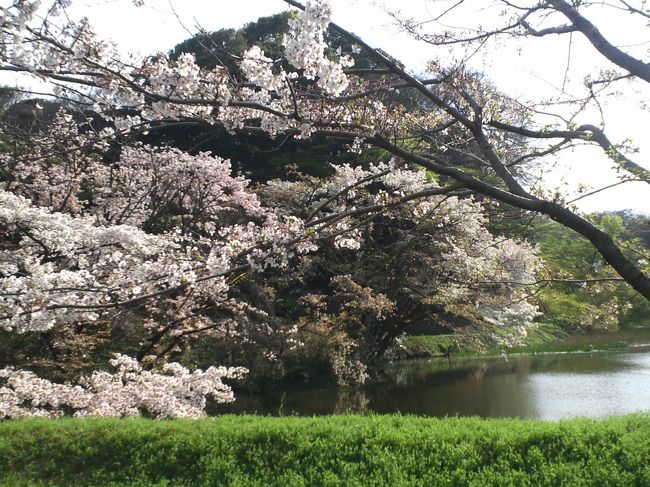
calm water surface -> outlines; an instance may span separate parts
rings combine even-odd
[[[635,352],[605,352],[538,355],[488,359],[453,360],[449,363],[441,360],[424,360],[396,363],[391,366],[382,382],[358,391],[340,392],[334,387],[295,387],[262,397],[239,395],[236,403],[229,407],[229,411],[279,415],[313,415],[352,412],[400,413],[434,416],[474,415],[484,417],[518,417],[548,419],[558,419],[579,416],[598,417],[650,410],[650,348],[640,349]],[[217,412],[224,412],[221,406]]]

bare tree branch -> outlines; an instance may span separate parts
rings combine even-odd
[[[568,19],[576,30],[581,32],[589,41],[602,55],[615,64],[625,69],[635,76],[645,81],[650,83],[650,65],[626,53],[609,42],[602,34],[596,26],[579,13],[577,9],[564,0],[548,0],[548,4],[552,5]]]

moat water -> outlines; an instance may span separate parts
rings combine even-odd
[[[627,352],[607,352],[544,354],[481,359],[423,360],[396,362],[387,369],[382,380],[358,390],[342,391],[331,385],[315,387],[308,384],[279,388],[271,394],[255,395],[240,394],[234,404],[215,408],[214,413],[233,412],[272,415],[315,415],[353,413],[396,413],[443,417],[448,416],[513,417],[547,419],[558,419],[574,417],[601,417],[650,410],[650,346],[636,346]]]

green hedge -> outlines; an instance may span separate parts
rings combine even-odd
[[[369,486],[374,485],[473,486],[601,486],[650,485],[650,415],[634,415],[603,420],[571,420],[557,423],[525,420],[484,420],[475,418],[439,419],[399,416],[347,416],[312,418],[286,417],[227,416],[201,421],[103,420],[37,420],[0,422],[0,485],[16,487],[31,485],[91,486],[120,485],[145,486],[225,485],[232,486],[315,486],[322,485]]]

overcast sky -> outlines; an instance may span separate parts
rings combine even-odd
[[[145,7],[135,8],[129,0],[74,0],[71,12],[73,16],[87,15],[100,36],[113,38],[125,51],[138,51],[143,54],[168,50],[194,33],[199,25],[210,32],[227,27],[239,27],[258,18],[287,10],[283,0],[148,0]],[[594,69],[594,61],[600,58],[591,47],[576,37],[573,41],[570,54],[570,71],[566,70],[569,49],[568,38],[557,37],[531,41],[522,46],[502,45],[492,50],[489,56],[483,55],[472,60],[476,68],[485,71],[498,88],[507,94],[522,99],[558,95],[564,85],[567,91],[580,85],[585,74]],[[446,52],[433,53],[432,47],[415,42],[399,31],[382,9],[383,0],[331,0],[334,21],[358,34],[373,46],[380,47],[402,61],[415,72],[422,72],[432,55],[451,56],[458,54]],[[606,106],[607,133],[615,143],[629,137],[642,151],[633,156],[634,160],[649,168],[650,154],[650,116],[647,110],[639,110],[639,104],[650,100],[650,90],[639,83],[638,87],[626,91],[626,95],[611,100]],[[580,181],[596,188],[614,181],[608,164],[597,151],[578,151],[570,157],[564,156],[565,163],[552,172],[550,177],[553,185],[562,185],[566,180],[569,188]],[[643,183],[630,183],[581,201],[580,208],[586,211],[633,208],[650,213],[650,185]],[[610,18],[595,19],[608,35],[615,36],[618,43],[629,49],[647,49],[648,30],[629,31]],[[411,0],[399,2],[385,2],[392,8],[401,8],[404,14],[419,18],[429,17],[431,6],[450,4],[449,0]],[[486,0],[474,0],[477,10],[464,15],[463,22],[487,22],[495,13]],[[598,123],[598,113],[590,113],[578,123]]]

